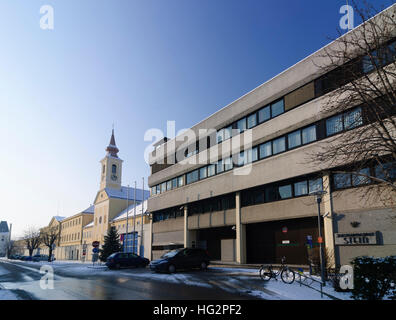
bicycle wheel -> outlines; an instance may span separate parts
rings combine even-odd
[[[270,267],[268,266],[261,266],[260,270],[259,268],[259,273],[261,278],[263,281],[267,281],[271,279],[272,275],[272,272]]]
[[[288,268],[284,268],[281,273],[281,277],[283,282],[289,284],[293,283],[295,279],[295,275],[294,271]]]

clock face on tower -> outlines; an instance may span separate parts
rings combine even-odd
[[[111,177],[112,180],[115,181],[117,180],[117,176],[114,174],[112,174]]]

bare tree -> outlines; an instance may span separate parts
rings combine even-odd
[[[361,184],[372,183],[367,185],[389,203],[396,199],[396,117],[396,17],[396,8],[395,4],[380,13],[372,6],[364,1],[361,7],[353,1],[354,10],[363,22],[359,27],[334,40],[333,44],[325,48],[323,54],[314,62],[324,74],[321,81],[323,93],[327,96],[323,111],[324,116],[343,115],[339,117],[335,116],[333,124],[335,131],[339,133],[323,142],[321,149],[310,155],[310,160],[319,166],[334,168],[333,173],[348,173]],[[367,170],[368,166],[375,169]]]
[[[58,233],[58,228],[54,227],[50,228],[46,228],[46,230],[42,231],[41,235],[42,241],[48,248],[49,249],[49,253],[48,262],[52,261],[52,255],[55,243],[57,242],[59,231]]]
[[[23,238],[26,244],[26,246],[29,252],[29,256],[32,256],[34,250],[38,248],[40,245],[42,240],[41,237],[40,231],[33,227],[30,227],[29,229],[25,231],[24,236]]]

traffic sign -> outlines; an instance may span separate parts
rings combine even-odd
[[[94,241],[93,240],[92,245],[94,248],[99,247],[99,241]]]
[[[99,251],[100,250],[96,247],[94,248],[93,248],[92,252],[94,253],[98,253]]]

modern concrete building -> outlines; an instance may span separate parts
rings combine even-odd
[[[322,112],[332,89],[327,80],[336,74],[325,73],[319,65],[328,64],[323,51],[334,46],[333,42],[253,90],[192,127],[188,132],[170,140],[166,138],[158,142],[150,156],[151,173],[149,180],[151,195],[148,201],[148,210],[152,215],[152,251],[150,257],[155,259],[170,249],[195,246],[206,248],[214,260],[231,261],[238,263],[279,263],[282,256],[286,256],[289,264],[308,264],[308,248],[318,246],[318,208],[313,192],[326,191],[320,206],[325,246],[337,264],[348,263],[352,257],[365,254],[379,256],[396,254],[396,211],[394,203],[386,204],[378,200],[367,202],[361,201],[368,186],[352,175],[332,173],[333,168],[325,164],[320,167],[311,164],[308,155],[318,151],[325,142],[348,129],[363,125],[362,108],[351,105],[348,112],[340,114]],[[374,165],[367,168],[372,175],[380,174]]]
[[[10,238],[10,231],[8,227],[8,225],[6,221],[0,221],[0,257],[6,256],[7,254],[8,247]]]

